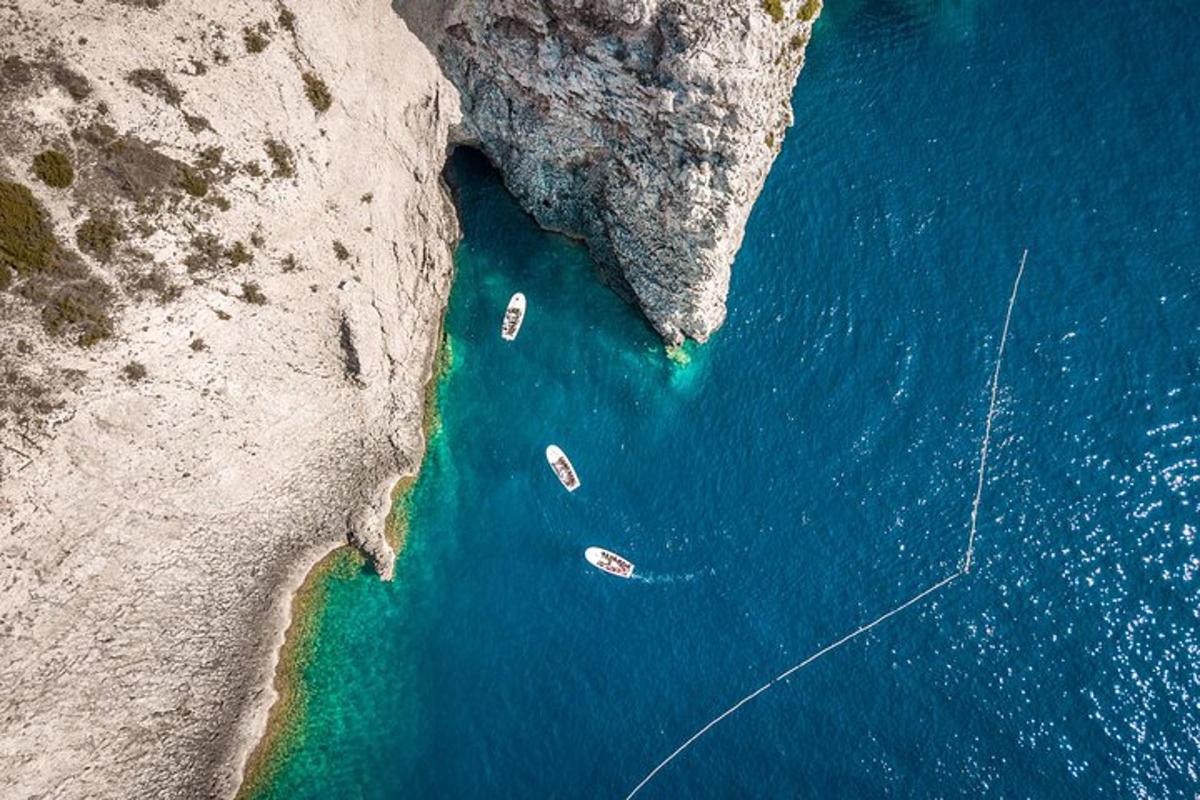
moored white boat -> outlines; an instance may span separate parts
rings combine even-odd
[[[545,453],[548,462],[564,487],[571,492],[575,491],[581,484],[575,469],[566,455],[558,446],[551,444],[546,449]]]
[[[621,578],[631,578],[634,571],[634,565],[625,558],[603,548],[593,546],[585,549],[585,557],[589,563],[598,569]]]
[[[507,341],[515,340],[521,327],[526,310],[526,299],[523,293],[518,292],[513,294],[506,309],[502,322],[501,331],[502,338]]]

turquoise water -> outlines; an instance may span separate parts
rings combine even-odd
[[[955,570],[963,550],[996,341],[1021,248],[1032,251],[1006,359],[973,574],[802,671],[729,718],[656,777],[641,797],[1192,797],[1200,783],[1200,518],[1200,232],[1194,207],[1200,182],[1200,24],[1194,4],[830,2],[795,94],[798,118],[756,207],[734,273],[728,324],[682,368],[671,364],[636,313],[598,285],[584,250],[531,224],[479,157],[460,153],[453,162],[465,232],[447,324],[454,359],[439,399],[443,421],[412,499],[412,529],[394,583],[333,577],[303,687],[311,697],[304,737],[264,795],[310,798],[480,798],[623,797],[651,767],[714,714],[804,656]],[[625,583],[589,568],[581,552],[596,543],[633,559],[644,579]],[[584,484],[573,496],[560,489],[541,453],[553,441],[571,455]],[[516,289],[530,298],[525,328],[514,345],[497,337],[503,305]]]

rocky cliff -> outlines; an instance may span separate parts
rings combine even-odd
[[[746,220],[792,118],[790,99],[821,0],[732,0],[725,2],[654,0],[453,0],[442,14],[401,3],[462,93],[464,121],[456,136],[481,148],[503,173],[508,186],[543,226],[583,238],[615,287],[634,299],[668,343],[706,339],[724,320],[731,265],[742,239]]]
[[[394,551],[383,535],[391,488],[421,461],[424,394],[450,280],[456,216],[440,181],[449,126],[457,120],[457,95],[423,45],[377,0],[288,0],[288,5],[246,0],[24,0],[0,5],[0,576],[0,798],[190,798],[231,796],[271,704],[274,663],[288,620],[291,594],[317,559],[351,539],[388,575]]]
[[[636,299],[667,340],[705,339],[723,319],[730,266],[750,208],[791,117],[788,101],[819,0],[718,3],[516,0],[403,3],[403,12],[442,65],[382,0],[16,0],[0,6],[0,514],[0,798],[222,797],[232,795],[274,696],[270,685],[294,590],[319,557],[350,540],[388,577],[395,554],[382,529],[392,486],[421,462],[423,402],[451,277],[456,220],[439,177],[449,141],[476,143],[500,166],[515,193],[544,225],[586,238],[616,286]]]

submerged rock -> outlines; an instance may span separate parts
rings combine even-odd
[[[543,226],[584,238],[614,287],[638,303],[650,321],[669,343],[707,339],[723,322],[732,261],[741,244],[746,220],[793,116],[789,100],[821,0],[760,0],[673,2],[654,0],[507,0],[489,3],[455,0],[438,20],[413,19],[414,27],[435,45],[443,68],[462,93],[464,120],[458,138],[481,149],[501,170],[510,189]]]

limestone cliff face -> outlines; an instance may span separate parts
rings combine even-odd
[[[740,246],[747,218],[792,118],[790,98],[820,0],[693,0],[689,2],[650,0],[455,0],[442,18],[436,47],[444,69],[462,93],[464,123],[459,135],[482,149],[500,167],[510,188],[543,226],[583,237],[618,288],[627,290],[668,343],[687,337],[703,341],[723,323],[732,260]]]
[[[232,796],[273,697],[271,683],[293,591],[317,558],[351,539],[388,575],[395,555],[382,525],[391,488],[421,460],[424,395],[451,276],[457,219],[439,178],[458,101],[432,56],[380,0],[123,0],[20,0],[0,5],[0,573],[0,798],[203,798]]]

